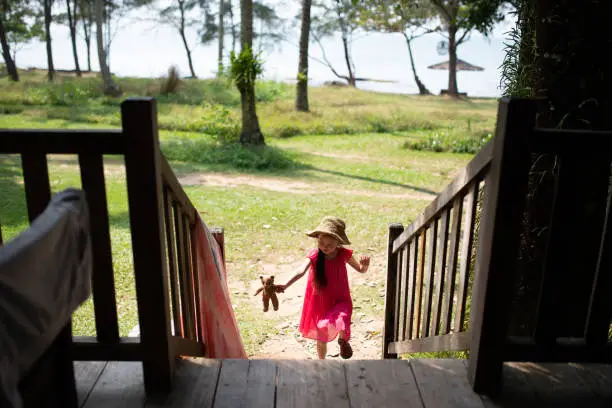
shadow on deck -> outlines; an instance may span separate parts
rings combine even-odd
[[[143,385],[142,364],[135,362],[76,362],[75,367],[80,407],[89,408],[114,407],[198,408],[215,407],[332,407],[336,408],[381,407],[441,408],[446,407],[492,408],[563,407],[612,407],[612,365],[506,363],[504,367],[504,387],[502,396],[494,401],[473,392],[467,381],[465,361],[444,359],[319,361],[315,360],[234,360],[184,359],[178,364],[174,389],[168,396],[146,398]]]

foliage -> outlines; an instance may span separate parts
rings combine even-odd
[[[39,10],[40,5],[35,0],[7,0],[0,3],[0,14],[11,51],[13,60],[15,60],[16,54],[22,47],[34,40],[44,37],[43,24]]]
[[[368,0],[356,2],[358,7],[357,12],[360,26],[369,31],[375,31],[393,33],[406,33],[412,38],[434,30],[428,22],[436,16],[436,12],[431,3],[427,1],[401,0]]]
[[[263,1],[253,1],[253,12],[254,40],[257,50],[261,52],[265,49],[277,49],[286,36],[284,20],[279,16],[274,7]]]
[[[404,143],[404,148],[408,148],[414,150],[425,150],[437,152],[468,153],[475,154],[492,138],[491,132],[482,132],[472,135],[465,136],[463,135],[458,136],[448,131],[434,131],[423,138],[416,141],[408,142]]]
[[[245,45],[239,54],[232,50],[230,57],[230,79],[235,84],[239,91],[243,92],[249,87],[254,86],[256,78],[263,73],[263,62],[259,53],[254,55],[251,48]]]
[[[509,95],[519,97],[532,97],[535,93],[533,87],[533,80],[535,76],[535,62],[536,54],[534,25],[533,24],[534,14],[532,9],[532,5],[517,0],[515,5],[517,9],[513,12],[517,18],[517,23],[508,34],[509,39],[505,43],[505,54],[503,62],[501,66],[500,87],[505,95]]]

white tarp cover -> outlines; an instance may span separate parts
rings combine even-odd
[[[22,403],[17,387],[19,381],[33,364],[49,346],[65,325],[79,305],[89,297],[91,290],[92,260],[89,227],[89,215],[84,192],[72,188],[55,195],[43,213],[37,217],[28,229],[0,249],[0,407],[19,408]]]

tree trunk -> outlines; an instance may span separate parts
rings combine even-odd
[[[431,95],[431,93],[421,81],[417,74],[412,51],[411,44],[412,39],[403,31],[403,35],[406,41],[407,46],[411,65],[412,72],[419,91],[419,95]]]
[[[235,28],[234,20],[233,5],[231,0],[228,0],[228,8],[230,17],[230,21],[232,38],[232,51],[235,51],[237,38],[238,36],[236,32],[236,26]]]
[[[185,32],[185,16],[184,1],[180,0],[178,2],[179,5],[180,17],[181,18],[180,23],[179,33],[181,37],[187,56],[189,68],[190,69],[191,77],[195,79],[197,78],[193,65],[191,51],[188,44]]]
[[[348,40],[344,34],[342,38],[345,60],[347,66],[348,72],[348,78],[347,83],[348,81],[349,86],[356,87],[356,81],[354,73],[352,67],[350,55],[350,51],[348,45]]]
[[[77,22],[76,17],[76,0],[73,9],[71,9],[71,0],[66,0],[67,12],[68,21],[69,25],[72,46],[73,56],[75,61],[75,65],[76,75],[80,78],[81,74],[79,63],[77,50],[76,27]],[[72,14],[74,10],[74,15]]]
[[[189,48],[186,37],[184,28],[180,30],[180,35],[184,45],[188,60],[189,70],[190,68],[191,77],[195,79],[197,78],[197,76],[194,69],[192,58],[191,51]]]
[[[91,72],[92,71],[91,60],[91,37],[92,15],[92,11],[91,2],[89,1],[85,2],[86,10],[83,9],[83,4],[81,0],[76,4],[78,4],[80,13],[76,13],[81,19],[83,27],[84,40],[86,45],[86,50],[88,71]]]
[[[242,129],[240,137],[240,142],[244,145],[265,145],[264,138],[261,132],[256,111],[256,106],[254,82],[249,82],[245,88],[240,90],[241,94],[242,116]],[[248,49],[252,50],[253,34],[253,15],[252,0],[241,0],[241,36],[242,50]]]
[[[458,97],[457,77],[456,73],[457,61],[457,49],[456,38],[457,28],[454,23],[449,23],[448,29],[449,43],[449,68],[448,95],[454,97]]]
[[[301,30],[299,48],[299,58],[297,84],[296,95],[296,111],[309,112],[308,93],[308,60],[309,42],[311,19],[311,0],[303,0],[302,5],[302,9]]]
[[[223,67],[224,42],[224,9],[225,7],[224,0],[219,0],[219,8],[218,43],[218,70],[217,75],[219,76],[223,75],[224,68]]]
[[[602,28],[607,27],[612,5],[594,0],[541,0],[535,3],[536,53],[536,75],[535,82],[536,96],[546,98],[539,101],[538,127],[573,129],[612,130],[612,105],[609,94],[612,89],[612,77],[609,73],[605,51],[612,42],[612,32]],[[554,270],[558,286],[562,292],[559,296],[558,311],[559,320],[554,323],[559,330],[559,337],[582,337],[584,333],[584,318],[588,312],[586,306],[592,290],[591,284],[597,265],[597,258],[605,217],[611,164],[570,153],[556,155],[554,173],[557,192],[556,202],[560,204],[557,236],[547,251],[555,255],[555,265],[563,267]],[[577,139],[575,143],[589,143]]]
[[[103,35],[104,13],[104,0],[95,0],[96,39],[97,41],[98,55],[101,75],[103,80],[104,94],[112,96],[118,96],[121,92],[117,85],[114,82],[109,68],[107,64],[106,53],[104,47]]]
[[[51,12],[52,0],[43,0],[44,14],[45,37],[46,43],[46,47],[48,67],[48,77],[49,81],[53,81],[55,72],[54,68],[52,50],[52,41],[51,36],[50,29],[52,18]]]
[[[10,79],[16,82],[19,81],[19,77],[17,69],[13,59],[10,52],[10,47],[8,43],[3,21],[0,15],[0,44],[2,48],[2,54]]]

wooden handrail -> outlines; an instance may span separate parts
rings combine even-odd
[[[464,193],[470,186],[473,181],[482,177],[489,167],[492,157],[493,144],[490,140],[474,158],[417,218],[413,223],[409,225],[393,243],[393,252],[395,253],[423,229],[427,227],[453,200],[458,196]]]

